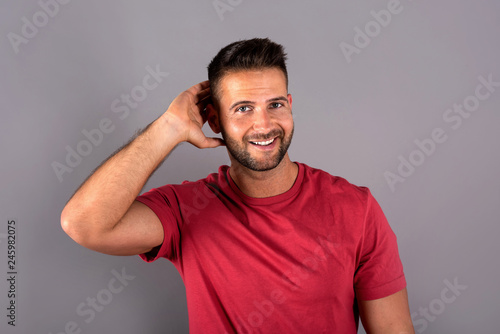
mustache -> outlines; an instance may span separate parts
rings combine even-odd
[[[284,133],[281,129],[274,129],[267,133],[254,134],[248,135],[243,138],[244,141],[264,141],[277,137],[283,137]]]

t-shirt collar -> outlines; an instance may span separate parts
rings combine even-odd
[[[225,179],[229,186],[232,192],[237,196],[245,203],[249,205],[269,205],[285,201],[296,195],[300,188],[304,177],[304,168],[303,164],[297,162],[293,162],[298,165],[298,174],[296,179],[294,183],[290,189],[284,193],[277,195],[269,197],[259,198],[251,197],[243,193],[238,187],[232,179],[229,173],[230,167],[226,166],[221,167],[219,173],[223,173],[224,177],[221,179]]]

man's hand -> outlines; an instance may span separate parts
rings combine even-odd
[[[224,145],[224,141],[219,138],[212,138],[206,137],[202,130],[203,124],[207,121],[206,106],[211,100],[209,81],[204,81],[191,87],[177,96],[173,101],[163,116],[175,129],[178,133],[181,141],[186,141],[199,148],[211,148]]]

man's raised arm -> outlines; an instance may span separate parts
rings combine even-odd
[[[115,255],[135,255],[149,251],[163,242],[163,228],[157,216],[145,205],[135,200],[150,176],[178,143],[187,141],[199,148],[217,147],[224,144],[219,138],[207,138],[201,129],[207,117],[203,113],[210,96],[209,82],[205,81],[193,86],[176,97],[165,113],[147,127],[141,134],[102,164],[81,186],[66,205],[61,214],[61,224],[64,231],[75,241],[85,247],[103,253]]]

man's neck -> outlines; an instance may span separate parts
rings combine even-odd
[[[289,159],[288,154],[287,153],[278,166],[271,170],[261,172],[253,171],[237,163],[232,163],[229,173],[232,179],[241,191],[248,196],[256,198],[261,198],[275,196],[286,192],[293,186],[298,174],[298,166]]]

